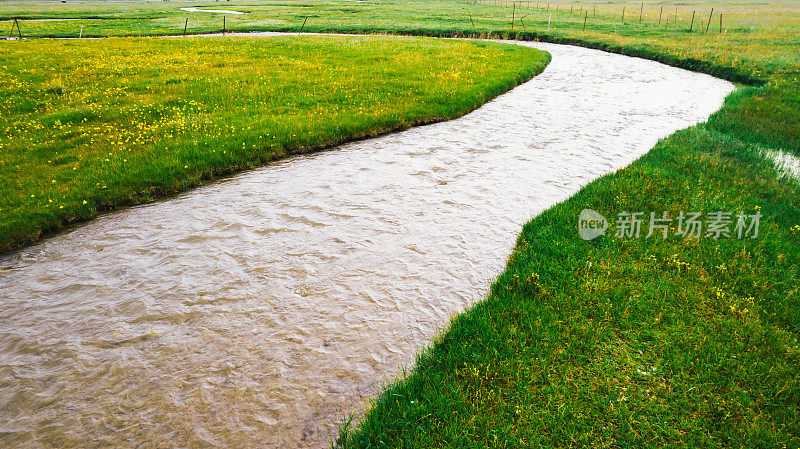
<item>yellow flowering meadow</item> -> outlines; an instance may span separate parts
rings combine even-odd
[[[74,41],[34,40],[0,42],[0,131],[0,250],[7,250],[32,241],[71,222],[93,217],[98,211],[140,202],[199,184],[218,175],[253,167],[282,156],[407,127],[417,123],[450,118],[464,113],[542,70],[548,61],[546,53],[516,46],[434,40],[429,38],[304,36],[264,38],[120,38]]]

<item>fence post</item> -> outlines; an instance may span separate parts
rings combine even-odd
[[[642,22],[643,14],[643,2],[641,3],[640,14],[639,20],[640,24]]]
[[[719,32],[722,33],[723,29],[723,21],[722,14],[720,14],[720,19]]]
[[[185,20],[185,25],[183,35],[185,37],[187,32],[188,22],[188,16]]]
[[[625,8],[623,5],[622,16],[622,23],[624,23],[625,12]]]
[[[706,34],[707,34],[710,27],[710,23],[713,15],[714,10],[713,6],[712,8],[709,17],[706,30]]]
[[[663,6],[661,6],[659,17],[658,25],[660,26],[662,20],[663,10]]]
[[[693,11],[692,20],[691,19],[690,30],[689,29],[690,33],[693,29],[693,24],[695,16],[695,11]]]
[[[587,19],[588,19],[588,9],[585,14],[584,22],[583,27],[583,31],[585,31]]]

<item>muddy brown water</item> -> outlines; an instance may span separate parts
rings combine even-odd
[[[343,414],[361,410],[383,383],[394,378],[455,314],[484,297],[492,280],[500,273],[523,223],[552,204],[564,200],[593,179],[627,165],[668,134],[706,119],[733,89],[731,83],[652,62],[575,47],[525,43],[552,52],[553,62],[541,75],[459,119],[346,145],[331,151],[286,160],[218,182],[165,201],[114,213],[0,259],[0,444],[7,447],[325,447]]]

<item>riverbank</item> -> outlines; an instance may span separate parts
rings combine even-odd
[[[761,155],[766,148],[798,154],[800,138],[797,49],[782,57],[774,29],[748,35],[748,45],[737,51],[734,40],[692,47],[703,38],[657,37],[651,35],[583,34],[578,23],[546,36],[547,40],[562,41],[661,61],[735,80],[757,83],[731,95],[723,108],[706,123],[674,134],[629,167],[591,183],[578,194],[533,219],[524,228],[506,268],[486,300],[458,317],[432,346],[421,353],[410,375],[387,388],[354,432],[344,425],[341,447],[555,447],[570,446],[791,447],[800,444],[796,423],[800,416],[800,381],[795,368],[800,362],[800,300],[796,286],[800,278],[800,186]],[[646,237],[651,211],[675,219],[681,211],[707,214],[719,211],[763,216],[758,238],[684,238],[677,235],[678,220],[671,221],[670,238]],[[579,213],[588,207],[614,221],[622,211],[644,212],[643,232],[638,238],[615,238],[615,228],[591,243],[581,239],[577,231]]]
[[[167,39],[112,39],[101,41],[58,41],[42,40],[4,43],[7,49],[0,58],[4,80],[0,148],[0,252],[21,247],[63,227],[95,217],[98,213],[176,193],[230,173],[258,166],[285,156],[327,148],[349,141],[461,116],[542,71],[549,60],[548,54],[532,49],[494,43],[442,41],[425,38],[303,36],[262,39],[241,38]]]
[[[448,330],[420,355],[410,375],[381,394],[357,431],[343,440],[342,447],[560,447],[568,443],[575,446],[788,447],[798,444],[797,422],[800,403],[798,328],[800,320],[797,290],[800,240],[800,189],[797,182],[780,178],[774,167],[757,154],[757,148],[703,125],[676,133],[626,169],[593,182],[573,198],[546,211],[525,226],[507,266],[486,300],[453,320]],[[673,217],[680,211],[741,211],[764,214],[758,239],[662,238],[646,238],[646,224],[640,239],[616,239],[613,234],[588,243],[577,235],[577,219],[582,209],[592,208],[612,220],[622,211],[667,212]]]

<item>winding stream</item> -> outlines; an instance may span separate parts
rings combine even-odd
[[[192,191],[172,199],[111,214],[0,260],[0,446],[226,447],[324,447],[342,415],[359,409],[448,322],[450,316],[484,297],[493,278],[500,273],[523,223],[595,178],[629,164],[665,136],[707,118],[733,89],[731,83],[652,62],[575,47],[524,43],[552,52],[553,61],[544,73],[460,119],[342,146],[333,151],[288,159]]]

